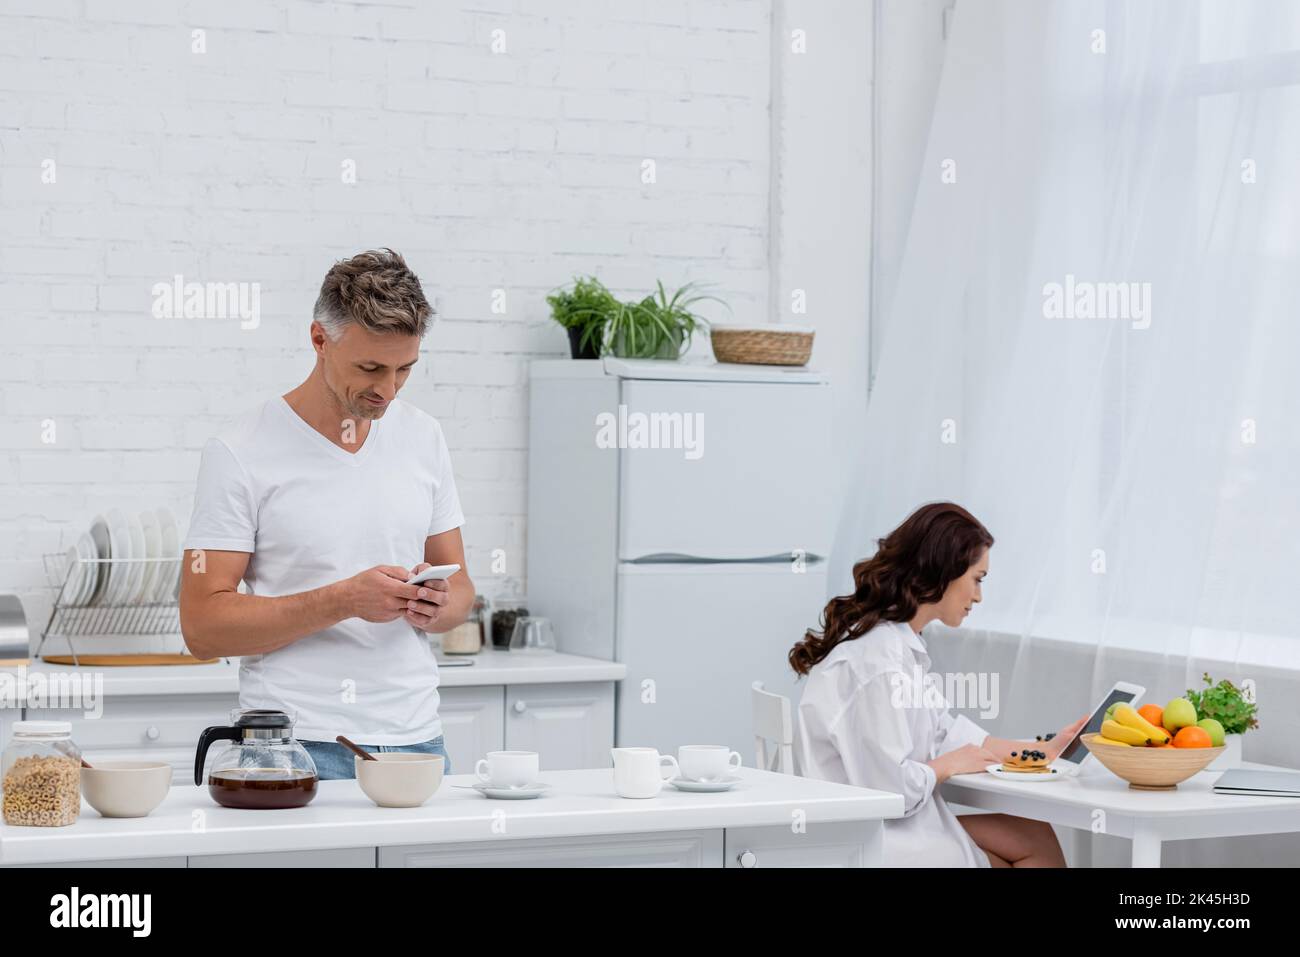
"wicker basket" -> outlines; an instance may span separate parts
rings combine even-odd
[[[710,338],[716,360],[721,363],[758,364],[799,366],[807,364],[811,354],[814,337],[813,330],[805,327],[777,325],[746,327],[715,325],[711,329]]]

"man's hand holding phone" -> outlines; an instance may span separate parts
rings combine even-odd
[[[408,569],[399,566],[379,565],[368,569],[335,584],[340,620],[356,616],[370,622],[383,623],[397,620],[405,615],[411,603],[417,600],[421,586],[406,583],[411,576]]]
[[[449,597],[447,577],[459,570],[459,564],[434,566],[428,563],[422,563],[411,570],[398,566],[381,565],[370,568],[336,584],[340,620],[355,616],[370,622],[383,623],[404,618],[419,630],[428,631],[438,619]]]
[[[407,584],[419,587],[416,597],[408,602],[405,619],[420,631],[430,631],[441,616],[443,607],[449,600],[449,587],[446,579],[461,569],[459,564],[434,566],[427,563],[422,563],[414,568]]]

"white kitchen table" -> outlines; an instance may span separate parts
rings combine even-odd
[[[472,790],[454,786],[474,783],[473,775],[450,775],[423,806],[406,810],[375,807],[354,781],[324,781],[310,806],[285,810],[233,810],[216,805],[203,787],[177,784],[151,816],[132,819],[104,819],[85,804],[76,824],[60,828],[0,826],[0,866],[94,866],[565,866],[664,865],[728,867],[777,866],[880,866],[884,819],[902,816],[901,795],[747,768],[737,771],[742,781],[728,793],[686,793],[667,786],[657,798],[623,800],[614,793],[612,768],[543,772],[540,779],[553,787],[545,797],[523,801],[490,800]]]
[[[1262,834],[1300,832],[1300,798],[1264,797],[1214,793],[1212,789],[1222,771],[1202,771],[1170,791],[1137,791],[1093,759],[1078,776],[1049,781],[1012,781],[984,773],[956,775],[941,785],[944,798],[956,804],[1038,820],[1088,833],[1104,833],[1126,838],[1132,842],[1132,867],[1160,867],[1163,841]],[[1241,767],[1262,770],[1292,770],[1245,762]]]

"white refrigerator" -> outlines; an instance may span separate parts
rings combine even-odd
[[[629,672],[616,691],[616,743],[648,746],[670,753],[683,743],[727,744],[753,763],[750,687],[756,680],[798,702],[799,689],[787,661],[788,650],[819,617],[826,600],[826,560],[831,538],[829,385],[821,374],[805,369],[609,359],[601,360],[541,360],[531,366],[527,577],[531,611],[552,618],[560,650],[624,662]]]

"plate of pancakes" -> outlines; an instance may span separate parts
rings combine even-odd
[[[987,771],[997,777],[1022,781],[1032,781],[1055,780],[1063,776],[1059,770],[1049,766],[1052,759],[1043,751],[1028,747],[1012,752],[1009,758],[1001,764],[991,764],[986,767]]]

